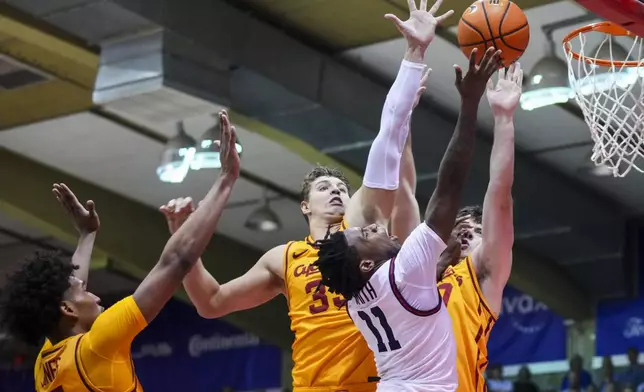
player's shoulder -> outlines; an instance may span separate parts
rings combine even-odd
[[[281,244],[276,246],[265,252],[256,264],[258,267],[265,268],[274,273],[281,276],[283,263],[288,245],[289,244]]]

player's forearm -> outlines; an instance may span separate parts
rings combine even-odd
[[[394,190],[398,188],[401,156],[409,133],[409,128],[406,124],[415,102],[417,92],[420,86],[424,65],[407,61],[403,61],[396,79],[391,88],[384,104],[379,131],[371,147],[366,165],[363,183],[368,188]]]
[[[511,199],[511,190],[514,178],[514,165],[515,143],[514,123],[512,117],[500,116],[495,119],[494,139],[490,161],[490,179],[487,192],[491,191],[498,195],[506,195],[507,198]]]
[[[513,204],[511,190],[514,177],[514,126],[511,118],[496,118],[494,138],[490,161],[490,178],[483,205],[483,231],[488,234],[484,237],[480,252],[484,253],[477,262],[483,262],[494,263],[487,266],[486,270],[490,272],[490,278],[495,280],[500,286],[504,286],[509,277],[512,263],[512,249],[514,241]]]
[[[186,276],[183,281],[183,285],[191,301],[201,316],[207,318],[212,312],[212,302],[216,297],[220,290],[220,286],[216,279],[209,273],[203,264],[202,260],[198,259],[195,265]]]
[[[427,207],[425,218],[427,223],[446,243],[449,239],[460,204],[461,195],[470,165],[474,151],[476,136],[476,125],[479,100],[464,99],[462,102],[458,120],[454,133],[449,143],[440,165],[437,180],[437,185]]]
[[[88,277],[92,254],[96,236],[96,232],[92,232],[90,233],[81,233],[76,250],[72,257],[72,263],[78,266],[78,269],[73,273],[77,278],[85,282],[88,282]]]
[[[232,190],[236,178],[226,175],[222,175],[216,182],[206,196],[199,207],[174,234],[169,240],[163,252],[161,259],[179,261],[187,274],[203,253],[213,234],[219,219]]]

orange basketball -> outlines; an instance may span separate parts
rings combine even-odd
[[[502,56],[503,66],[507,67],[519,58],[528,46],[530,35],[529,23],[523,11],[513,2],[506,0],[477,0],[463,13],[458,26],[458,42],[463,53],[469,58],[472,49],[477,48],[477,64],[489,46],[502,50]]]

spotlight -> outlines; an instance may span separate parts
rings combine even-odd
[[[196,141],[186,133],[182,121],[177,124],[177,135],[169,140],[166,144],[165,149],[162,155],[161,162],[156,171],[160,181],[168,183],[181,183],[186,176],[194,158]]]

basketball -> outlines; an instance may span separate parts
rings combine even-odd
[[[528,46],[530,35],[529,23],[525,14],[515,3],[507,0],[478,0],[466,9],[461,18],[458,25],[458,42],[463,53],[469,58],[471,52],[474,48],[478,48],[476,59],[478,63],[488,47],[494,47],[502,51],[502,62],[504,67],[508,67],[520,57]]]

